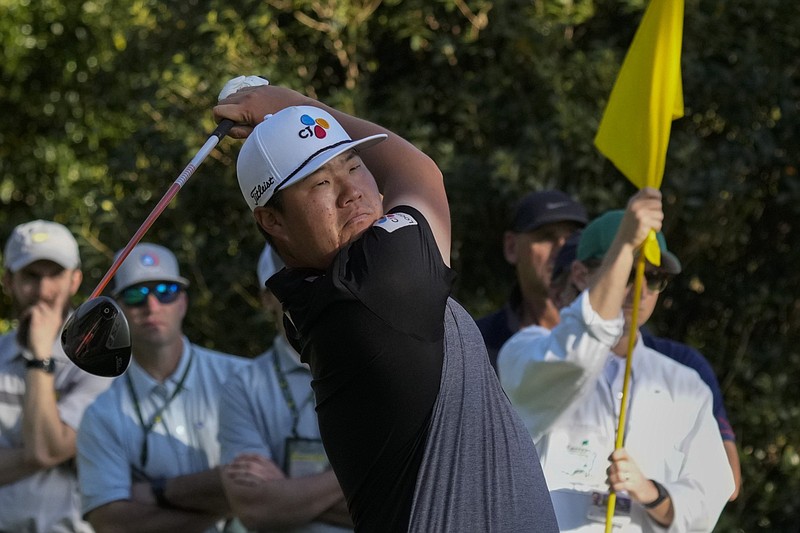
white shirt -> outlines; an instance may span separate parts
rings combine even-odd
[[[614,444],[621,392],[621,374],[625,362],[610,351],[622,334],[624,319],[603,320],[591,307],[585,291],[572,305],[562,311],[560,324],[551,331],[539,326],[526,327],[508,340],[499,353],[498,367],[501,383],[535,440],[561,531],[604,532],[604,521],[592,521],[587,518],[593,491],[606,492],[605,473]],[[711,393],[696,372],[644,346],[639,338],[633,353],[631,392],[624,446],[645,476],[660,482],[668,491],[673,503],[675,516],[669,532],[711,531],[734,487],[732,475],[713,414]],[[631,519],[622,531],[631,532],[664,530],[635,502],[631,508]]]
[[[92,531],[90,525],[81,519],[78,485],[73,461],[67,461],[52,468],[41,470],[31,475],[0,487],[0,531],[12,531],[20,533],[57,532],[67,531],[87,532]],[[14,330],[0,337],[0,449],[23,448],[22,433],[23,402],[26,391],[26,360],[16,339],[17,332]],[[111,384],[110,379],[93,376],[79,369],[65,355],[58,339],[53,346],[52,356],[55,363],[55,386],[58,414],[61,422],[77,431],[85,409],[97,396]]]

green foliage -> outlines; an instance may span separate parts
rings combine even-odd
[[[84,298],[213,128],[211,108],[224,81],[242,73],[255,73],[392,127],[432,155],[444,170],[453,214],[453,263],[459,274],[457,296],[479,317],[505,300],[513,274],[501,256],[501,238],[513,200],[532,189],[557,186],[581,198],[592,213],[623,205],[633,189],[591,145],[601,114],[620,64],[647,2],[643,0],[404,0],[231,0],[85,0],[0,0],[0,113],[0,235],[3,241],[15,224],[40,216],[64,222],[79,237],[85,266]],[[718,531],[794,531],[800,481],[800,405],[793,392],[800,367],[800,313],[797,232],[800,227],[800,186],[797,177],[800,40],[796,29],[800,4],[779,0],[687,0],[683,57],[686,117],[674,124],[663,188],[667,207],[666,235],[686,268],[665,294],[652,328],[697,346],[711,359],[723,385],[728,411],[739,437],[744,473],[744,493],[725,510]],[[262,241],[236,186],[234,164],[239,142],[224,140],[144,238],[173,248],[192,283],[186,330],[191,338],[222,350],[252,356],[266,347],[273,330],[259,311],[254,269]],[[0,330],[11,327],[10,304],[0,301]]]

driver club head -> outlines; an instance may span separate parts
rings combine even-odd
[[[109,297],[99,296],[82,303],[67,320],[61,334],[61,342],[65,353],[74,364],[83,370],[94,375],[106,377],[116,377],[124,373],[130,363],[131,353],[130,331],[126,317],[115,301]]]

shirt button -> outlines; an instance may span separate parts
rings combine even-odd
[[[622,400],[623,394],[622,392],[617,392],[616,395],[617,400]]]
[[[185,436],[186,432],[184,426],[182,425],[180,425],[175,428],[175,432],[180,436]]]

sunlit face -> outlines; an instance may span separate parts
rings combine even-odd
[[[660,292],[649,288],[646,280],[643,280],[642,289],[637,318],[639,328],[646,323],[652,315],[656,306]],[[627,292],[622,308],[626,326],[626,330],[629,330],[632,319],[634,286],[630,282],[627,287]]]
[[[537,292],[546,297],[551,280],[554,263],[558,253],[566,240],[579,226],[572,222],[559,222],[545,225],[533,231],[518,233],[508,232],[505,236],[505,254],[507,261],[515,266],[519,282],[531,292]]]
[[[650,287],[647,281],[647,277],[658,272],[657,268],[648,264],[645,273],[645,278],[642,283],[642,290],[640,298],[637,318],[638,328],[648,322],[654,311],[661,291]],[[627,334],[630,330],[632,319],[634,286],[632,273],[626,288],[626,293],[623,302],[622,310],[625,321],[624,331]],[[578,273],[577,278],[575,272],[580,272],[581,268],[573,268],[573,279],[577,286],[585,289],[586,283],[591,284],[595,282],[599,272],[599,267],[582,268],[587,272],[585,278]]]
[[[182,322],[185,316],[187,308],[187,297],[185,291],[181,289],[175,300],[168,303],[161,303],[153,293],[148,294],[141,305],[126,305],[122,298],[116,298],[127,319],[131,335],[131,340],[134,351],[155,347],[161,347],[169,345],[178,341],[182,334]],[[151,285],[151,283],[144,283],[140,285]]]
[[[52,305],[59,300],[65,302],[65,311],[69,304],[69,297],[73,296],[79,288],[82,280],[81,270],[66,269],[54,262],[45,260],[39,260],[15,272],[6,272],[3,279],[5,291],[11,296],[17,316],[37,303],[42,302]]]
[[[337,157],[303,180],[283,190],[283,205],[282,212],[270,207],[257,208],[254,213],[261,227],[272,236],[287,265],[294,267],[327,268],[339,250],[363,234],[383,213],[381,196],[374,178],[355,151],[351,150]]]

